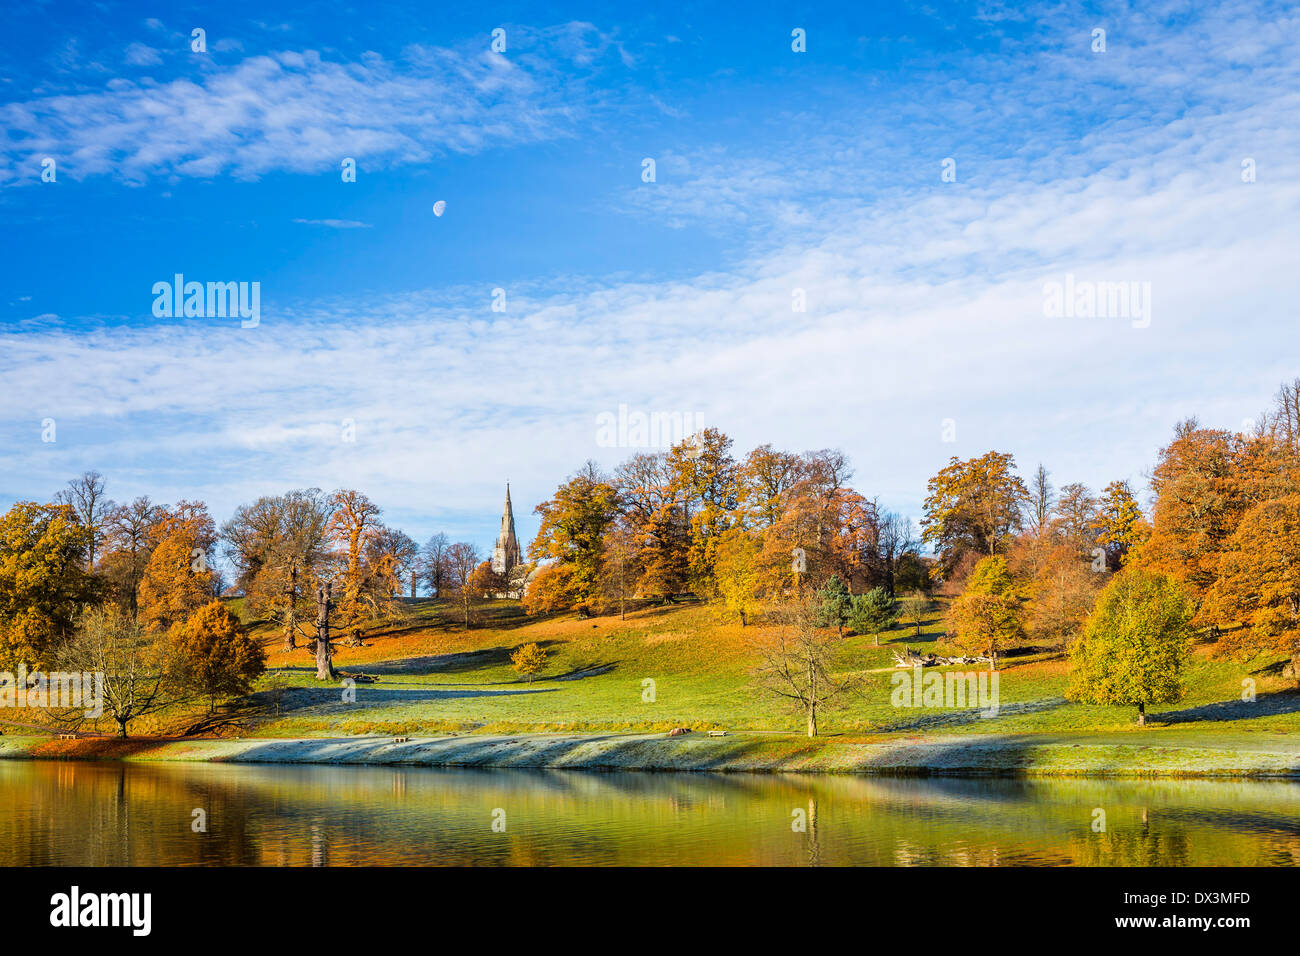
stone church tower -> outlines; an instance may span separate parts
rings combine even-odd
[[[493,551],[492,568],[497,574],[508,575],[516,567],[523,564],[522,552],[516,536],[514,520],[508,482],[499,536]]]

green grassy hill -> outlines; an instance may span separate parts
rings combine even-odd
[[[406,602],[408,620],[366,636],[364,648],[339,647],[334,661],[340,672],[373,676],[377,682],[356,684],[356,702],[345,701],[339,687],[317,683],[310,651],[282,652],[279,635],[258,629],[268,648],[270,669],[258,692],[243,704],[239,733],[263,736],[343,735],[373,733],[506,733],[532,731],[659,731],[680,727],[789,733],[801,730],[803,719],[756,685],[751,673],[757,659],[753,645],[769,636],[765,628],[724,620],[719,607],[693,603],[588,619],[567,615],[534,621],[513,601],[490,601],[476,610],[476,625],[464,631],[456,606],[425,598]],[[1194,649],[1184,702],[1151,709],[1154,726],[1140,731],[1131,708],[1085,706],[1064,701],[1068,662],[1059,651],[1038,650],[1005,659],[999,672],[1000,710],[996,717],[981,717],[975,709],[891,707],[892,651],[904,644],[941,653],[956,651],[945,644],[937,610],[919,634],[900,625],[882,635],[879,649],[869,636],[846,635],[837,666],[864,675],[866,690],[823,716],[823,733],[856,736],[941,734],[1148,733],[1196,737],[1300,732],[1300,693],[1279,676],[1279,661],[1268,657],[1245,662],[1213,658],[1204,644]],[[544,647],[550,656],[541,676],[529,685],[513,671],[510,651],[532,641]],[[1256,700],[1242,701],[1243,679],[1255,681]],[[647,681],[653,681],[653,701],[646,699]]]

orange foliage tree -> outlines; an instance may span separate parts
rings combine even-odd
[[[246,694],[265,670],[266,658],[262,646],[246,634],[235,617],[219,599],[214,599],[190,615],[175,631],[173,661],[179,682],[194,692],[208,697],[210,711],[219,697]]]

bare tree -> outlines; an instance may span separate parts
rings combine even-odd
[[[317,668],[316,679],[321,680],[332,680],[337,675],[332,664],[332,651],[329,614],[333,607],[332,599],[332,583],[327,581],[317,587],[317,613],[315,647]]]
[[[1082,553],[1090,550],[1095,541],[1099,502],[1086,485],[1076,482],[1063,486],[1052,515],[1051,522],[1053,531],[1070,546],[1076,548]]]
[[[436,533],[427,541],[421,550],[417,567],[428,586],[432,596],[443,597],[449,578],[447,554],[451,545],[446,535],[442,533]]]
[[[918,637],[921,635],[923,618],[930,610],[930,600],[920,592],[913,592],[900,603],[900,617],[906,622],[911,622],[915,628],[915,632]]]
[[[758,641],[755,648],[762,660],[755,674],[764,689],[786,700],[806,717],[808,737],[816,737],[818,712],[839,697],[856,692],[863,686],[858,674],[837,675],[832,670],[835,653],[842,643],[833,630],[819,627],[820,603],[815,594],[804,593],[775,608],[772,615],[777,625],[774,636]]]
[[[606,601],[619,604],[620,620],[625,620],[627,598],[635,596],[635,584],[639,576],[636,561],[638,550],[634,535],[626,525],[614,525],[605,534],[602,543],[600,588]]]
[[[1276,394],[1274,408],[1268,416],[1268,421],[1277,439],[1285,444],[1293,454],[1300,454],[1300,378],[1296,378],[1290,384],[1284,383]]]
[[[119,737],[127,737],[130,721],[162,710],[187,699],[176,678],[176,670],[171,654],[171,642],[164,636],[150,634],[132,618],[115,608],[88,611],[76,633],[62,648],[56,658],[64,671],[96,674],[97,683],[102,677],[103,713],[117,724]],[[79,725],[86,719],[84,712],[73,711],[59,716],[61,720]]]
[[[147,496],[140,496],[128,504],[115,507],[108,513],[103,524],[104,553],[101,559],[101,568],[125,601],[132,615],[137,612],[139,586],[155,544],[156,532],[166,513],[165,508],[153,504]]]
[[[469,542],[457,542],[449,547],[447,551],[448,570],[450,575],[449,583],[458,596],[463,609],[465,630],[469,630],[471,606],[474,595],[474,589],[471,584],[471,578],[482,558],[476,547]]]
[[[876,501],[871,501],[869,512],[870,517],[864,559],[873,582],[883,586],[892,598],[895,594],[900,563],[908,556],[919,555],[919,542],[913,534],[911,519],[901,515],[881,509]]]
[[[87,570],[94,570],[99,531],[106,517],[115,507],[113,502],[104,496],[105,480],[97,471],[90,471],[68,482],[68,487],[57,494],[55,502],[71,505],[85,529],[88,559]]]
[[[1040,462],[1030,482],[1030,497],[1026,507],[1026,519],[1032,534],[1036,537],[1040,536],[1047,530],[1055,504],[1054,490],[1049,480],[1049,473]]]

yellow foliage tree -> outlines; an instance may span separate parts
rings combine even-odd
[[[86,574],[86,535],[69,505],[41,505],[34,502],[18,502],[0,520],[0,665],[13,670],[20,662],[35,670],[44,666],[46,656],[57,643],[72,633],[79,606],[89,598],[91,581]]]
[[[544,668],[547,658],[547,652],[536,643],[530,643],[517,648],[511,655],[511,660],[515,671],[527,679],[527,683],[531,684],[536,676]]]
[[[1183,695],[1182,675],[1187,658],[1192,610],[1183,587],[1171,576],[1128,567],[1115,575],[1102,593],[1080,640],[1076,642],[1071,657],[1072,669],[1066,696],[1072,700],[1099,705],[1118,704],[1138,707],[1138,725],[1145,724],[1147,704],[1177,702]]]
[[[957,643],[964,648],[986,654],[990,660],[989,670],[996,670],[998,652],[1008,643],[1020,637],[1023,631],[1020,605],[1015,593],[1012,577],[1003,558],[999,556],[986,557],[977,563],[964,593],[953,601],[948,614],[948,626]]]
[[[718,590],[726,607],[738,616],[743,627],[759,611],[761,576],[759,562],[761,543],[756,536],[737,528],[733,528],[724,533],[717,549],[715,571]]]

